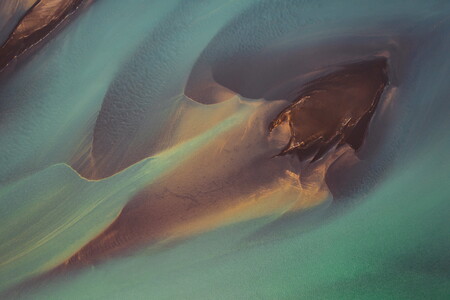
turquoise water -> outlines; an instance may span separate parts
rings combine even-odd
[[[274,54],[292,57],[301,72],[348,60],[385,49],[391,51],[396,72],[391,77],[393,99],[374,118],[365,151],[366,157],[362,174],[343,201],[328,202],[312,210],[285,218],[266,216],[218,228],[159,251],[144,248],[132,256],[113,260],[58,281],[44,283],[24,296],[33,299],[179,299],[401,299],[443,299],[450,294],[449,219],[450,215],[449,96],[450,59],[449,4],[445,1],[362,1],[211,1],[193,2],[171,1],[104,1],[96,2],[0,82],[0,289],[5,290],[56,266],[105,229],[138,191],[180,169],[203,149],[244,124],[265,103],[239,95],[235,97],[247,105],[227,106],[224,102],[203,110],[182,94],[193,71],[212,66],[219,69],[223,60],[245,82],[244,87],[255,86],[256,76],[233,65],[245,65],[252,57],[255,65],[278,59]],[[170,120],[181,120],[179,106],[187,113],[198,109],[199,113],[227,111],[211,123],[198,125],[199,129],[169,130]],[[98,178],[92,178],[79,162],[93,142],[108,161],[97,166],[105,169]]]
[[[446,156],[446,152],[437,150],[427,157],[415,158],[414,165],[403,170],[395,170],[362,204],[343,215],[307,233],[297,234],[294,228],[288,238],[271,237],[274,241],[262,243],[248,242],[245,238],[265,220],[228,228],[208,234],[164,253],[152,256],[144,254],[87,271],[78,277],[61,285],[55,284],[32,296],[44,299],[110,298],[115,299],[131,298],[142,299],[245,299],[252,298],[275,299],[392,299],[445,299],[449,292],[448,215],[448,173],[449,161],[439,163],[433,158]],[[435,146],[442,149],[450,145],[446,142]]]

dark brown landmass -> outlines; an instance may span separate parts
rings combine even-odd
[[[34,45],[38,43],[57,27],[70,15],[78,9],[85,0],[40,0],[35,3],[19,22],[0,49],[0,71],[4,69],[9,63]]]
[[[381,96],[388,82],[387,69],[387,62],[385,58],[378,58],[373,60],[347,65],[340,70],[310,82],[302,91],[298,99],[292,104],[281,112],[269,126],[269,132],[284,122],[288,122],[291,134],[289,142],[279,155],[284,155],[289,153],[297,155],[301,161],[312,158],[312,162],[321,158],[333,147],[337,145],[348,144],[355,150],[359,149],[362,144],[370,121]]]

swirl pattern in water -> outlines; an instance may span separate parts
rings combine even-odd
[[[443,299],[450,294],[450,187],[450,85],[450,3],[446,1],[321,1],[272,0],[225,1],[3,0],[0,6],[0,297],[7,299],[379,299]]]

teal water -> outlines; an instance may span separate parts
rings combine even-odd
[[[449,205],[448,200],[449,160],[435,160],[447,156],[445,148],[449,146],[448,141],[435,144],[435,151],[423,153],[412,161],[408,161],[409,167],[395,170],[362,204],[343,215],[309,232],[279,239],[273,237],[275,242],[257,243],[246,242],[246,237],[265,220],[227,228],[203,236],[162,254],[154,255],[143,253],[134,258],[130,258],[87,271],[74,280],[61,284],[53,284],[31,297],[41,299],[100,299],[104,298],[119,299],[127,298],[146,299],[357,299],[445,299],[449,292],[449,261],[448,217]]]
[[[164,131],[179,106],[190,99],[181,96],[196,62],[214,65],[226,56],[229,62],[245,54],[256,59],[276,46],[279,52],[293,44],[300,55],[312,46],[329,64],[381,48],[398,49],[398,72],[392,79],[394,99],[374,121],[367,145],[375,145],[376,153],[369,156],[366,172],[344,204],[325,205],[310,212],[313,225],[309,224],[308,213],[296,216],[292,222],[276,227],[271,216],[223,227],[190,239],[163,251],[144,249],[132,256],[110,261],[59,281],[44,283],[24,296],[33,299],[422,299],[445,299],[450,293],[450,233],[448,222],[450,215],[450,150],[449,88],[447,83],[450,73],[449,4],[445,1],[383,1],[375,3],[368,1],[204,1],[200,3],[176,1],[106,1],[98,1],[0,82],[0,289],[5,290],[56,266],[103,230],[139,190],[172,172],[201,149],[241,124],[253,111],[251,106],[243,106],[202,131],[174,136]],[[117,175],[93,181],[75,166],[76,159],[92,142],[95,131],[99,136],[98,143],[118,145],[110,154]],[[356,40],[351,54],[327,52],[316,45],[330,45]],[[382,46],[368,45],[358,48],[366,38],[383,42]],[[98,117],[109,121],[103,127],[95,122]]]

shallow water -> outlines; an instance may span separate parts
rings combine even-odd
[[[33,299],[152,298],[226,299],[371,298],[443,298],[448,293],[450,268],[449,241],[450,123],[449,115],[450,39],[450,5],[445,1],[418,1],[407,4],[403,1],[313,1],[201,1],[97,1],[0,75],[0,290]],[[310,166],[299,163],[293,156],[274,157],[287,144],[286,132],[268,133],[269,122],[295,98],[303,85],[352,62],[366,60],[375,56],[388,58],[389,82],[371,122],[363,145],[356,154],[347,146]],[[78,272],[65,272],[54,278],[27,285],[27,280],[35,278],[73,258],[87,266]],[[25,282],[20,293],[12,287]]]

